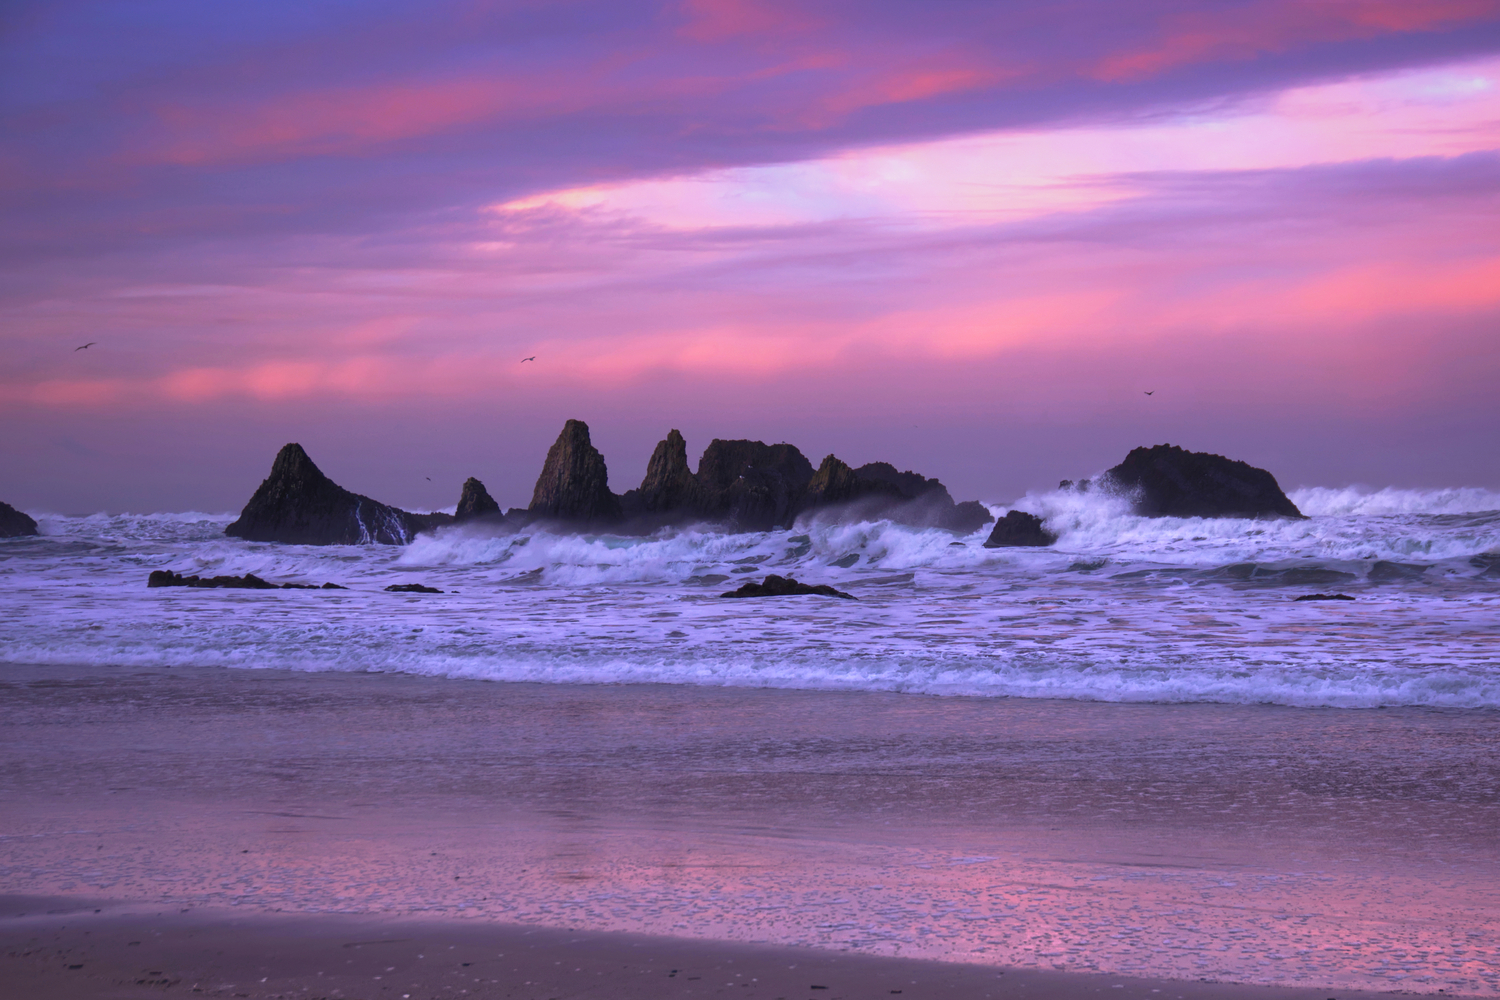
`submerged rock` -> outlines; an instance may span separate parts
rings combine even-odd
[[[273,584],[254,575],[234,576],[223,575],[205,578],[192,575],[181,575],[169,570],[160,570],[149,573],[147,588],[175,587],[270,590],[275,589],[347,589],[336,584],[326,583],[322,585],[291,583]]]
[[[735,591],[720,594],[724,598],[743,598],[785,596],[818,595],[849,599],[856,599],[852,595],[839,591],[829,585],[807,585],[789,577],[782,577],[774,574],[767,576],[762,583],[747,582]]]
[[[385,587],[384,590],[388,592],[399,593],[414,593],[437,594],[443,593],[442,590],[417,583],[409,583],[407,584],[395,584]]]
[[[502,520],[503,514],[500,507],[487,491],[483,483],[476,478],[470,476],[463,484],[459,501],[453,518],[455,522],[480,519],[491,521]]]
[[[588,524],[605,524],[618,521],[621,515],[620,500],[608,488],[607,468],[603,456],[592,446],[587,425],[579,420],[568,420],[548,453],[528,510],[534,518],[545,518]]]
[[[1042,520],[1035,515],[1017,510],[1012,510],[997,521],[989,537],[984,543],[985,548],[1008,547],[1042,547],[1054,544],[1058,536],[1046,529]]]
[[[1248,517],[1275,516],[1299,518],[1304,516],[1281,489],[1272,473],[1219,455],[1191,452],[1168,444],[1133,449],[1124,461],[1104,474],[1112,490],[1133,496],[1136,514],[1154,517]]]
[[[26,514],[5,503],[0,502],[0,538],[8,538],[34,536],[38,534],[36,521]]]
[[[300,444],[289,443],[277,455],[268,478],[260,485],[235,522],[225,528],[225,534],[251,541],[271,541],[295,544],[327,545],[340,544],[408,544],[424,526],[422,518],[349,491],[334,483],[317,468]]]
[[[1343,594],[1326,594],[1319,593],[1315,594],[1303,595],[1294,599],[1295,602],[1312,601],[1352,601],[1356,599],[1351,596]]]

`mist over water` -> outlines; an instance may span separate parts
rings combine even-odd
[[[1291,493],[1308,520],[1136,518],[1120,498],[1066,491],[1030,494],[1013,505],[1043,516],[1060,541],[1046,549],[984,549],[988,528],[967,537],[873,521],[806,520],[791,530],[736,535],[699,527],[636,538],[454,526],[408,546],[294,546],[245,542],[222,535],[233,515],[200,513],[41,518],[42,537],[0,542],[0,658],[9,662],[263,667],[392,671],[488,679],[591,683],[652,682],[1134,701],[1207,701],[1360,708],[1389,705],[1500,709],[1500,494],[1478,489],[1398,490],[1306,488]],[[253,573],[273,582],[340,583],[346,591],[221,591],[145,588],[155,568],[202,575]],[[819,598],[728,601],[719,594],[772,572],[849,591],[858,602]],[[413,581],[443,589],[436,595],[392,595],[384,586]],[[1299,602],[1294,598],[1318,592],[1349,594],[1355,601]]]

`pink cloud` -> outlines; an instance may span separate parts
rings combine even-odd
[[[1214,61],[1244,61],[1314,43],[1369,38],[1384,34],[1429,31],[1488,18],[1500,13],[1500,4],[1493,0],[1432,0],[1418,4],[1399,0],[1355,0],[1339,3],[1307,3],[1300,0],[1272,0],[1264,3],[1220,7],[1183,13],[1165,20],[1152,43],[1134,50],[1111,53],[1098,61],[1090,73],[1098,79],[1113,82],[1141,80],[1189,65]]]

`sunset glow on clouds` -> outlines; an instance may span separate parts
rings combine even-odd
[[[1478,448],[1500,428],[1492,387],[1500,353],[1500,4],[1466,0],[1416,5],[1376,3],[1102,4],[1094,17],[956,2],[920,19],[902,4],[701,3],[453,5],[419,18],[410,7],[268,9],[233,23],[104,5],[30,9],[0,41],[13,134],[0,142],[0,184],[6,207],[1,383],[19,502],[99,505],[186,503],[98,483],[100,468],[131,477],[150,437],[232,439],[216,468],[192,480],[193,504],[228,508],[284,438],[346,450],[375,480],[349,485],[412,505],[451,503],[449,482],[429,498],[385,466],[392,441],[443,441],[444,476],[478,474],[519,503],[561,418],[589,419],[620,491],[634,484],[657,437],[681,425],[695,451],[711,436],[782,438],[861,461],[883,458],[940,476],[962,493],[1001,498],[1155,438],[1277,463],[1291,482],[1500,481],[1500,457]],[[137,55],[104,46],[111,28],[150,39]],[[1012,455],[999,444],[1017,426],[1035,440]]]

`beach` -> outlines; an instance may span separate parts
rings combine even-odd
[[[355,924],[419,922],[437,934],[567,932],[696,941],[703,949],[772,946],[814,955],[935,961],[961,979],[986,968],[1328,990],[1500,994],[1500,758],[1500,716],[1491,711],[1397,708],[1360,711],[1215,704],[1139,704],[661,685],[518,684],[379,673],[5,665],[0,892],[45,902],[8,908],[7,954],[40,931],[13,915],[90,903],[119,930],[153,920],[268,921],[241,941],[246,962],[294,921],[309,921],[330,942]]]

